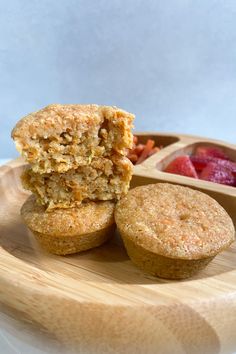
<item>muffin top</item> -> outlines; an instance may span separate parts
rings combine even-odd
[[[104,120],[104,116],[109,121],[117,120],[120,124],[123,122],[127,129],[131,129],[134,115],[119,108],[114,106],[101,106],[94,104],[68,104],[64,105],[60,104],[51,104],[36,112],[31,113],[19,120],[12,131],[12,138],[15,140],[21,139],[20,142],[23,139],[30,139],[38,137],[42,137],[46,138],[51,135],[60,134],[68,129],[72,129],[74,131],[86,131],[96,124],[102,124]],[[132,140],[132,136],[128,137]]]
[[[37,204],[35,198],[32,194],[21,207],[21,214],[24,221],[31,230],[41,233],[59,237],[64,236],[82,235],[98,231],[112,225],[114,222],[114,213],[115,203],[112,201],[106,201],[82,203],[79,207],[64,209],[53,209],[52,211],[46,212],[44,206]]]
[[[115,219],[120,232],[136,244],[151,252],[171,258],[188,259],[199,259],[213,256],[228,246],[233,242],[235,233],[233,222],[227,213],[216,200],[201,192],[186,187],[164,183],[158,183],[137,187],[129,191],[127,195],[118,202],[115,212]]]

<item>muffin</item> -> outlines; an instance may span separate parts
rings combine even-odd
[[[115,203],[111,201],[106,201],[82,203],[79,207],[75,208],[61,209],[55,209],[47,213],[44,206],[37,204],[35,197],[32,195],[26,200],[21,209],[21,214],[24,221],[27,226],[31,230],[42,247],[49,252],[59,255],[64,255],[71,254],[87,250],[99,246],[105,242],[113,235],[115,227],[114,220],[114,213]]]
[[[125,156],[113,155],[110,159],[102,157],[94,158],[90,165],[80,167],[61,173],[56,172],[40,174],[33,171],[32,168],[27,168],[22,175],[22,183],[24,188],[34,193],[39,203],[46,206],[49,210],[55,208],[78,207],[83,200],[118,200],[128,192],[129,184],[132,174],[132,164]]]
[[[22,183],[24,188],[31,191],[34,195],[27,200],[21,209],[21,213],[24,221],[43,247],[49,252],[63,255],[83,251],[100,245],[110,237],[114,228],[114,203],[127,193],[132,175],[132,164],[126,156],[127,150],[133,146],[133,136],[131,131],[134,115],[115,107],[106,106],[70,104],[68,105],[52,104],[34,113],[29,114],[18,122],[12,132],[12,137],[20,153],[29,165],[22,175]]]
[[[29,114],[18,122],[12,132],[12,137],[16,144],[17,149],[31,166],[33,171],[40,174],[45,173],[57,172],[62,173],[80,166],[85,166],[91,163],[93,157],[105,157],[109,158],[114,152],[125,156],[128,148],[132,148],[133,137],[131,131],[134,115],[115,107],[108,106],[69,104],[70,105],[53,104],[44,108],[37,112]]]
[[[134,188],[123,198],[117,204],[115,211],[115,220],[128,254],[133,262],[149,274],[163,278],[174,279],[181,279],[189,277],[205,267],[217,254],[227,248],[234,240],[235,232],[232,220],[224,209],[211,197],[201,192],[185,187],[164,183],[158,183]]]

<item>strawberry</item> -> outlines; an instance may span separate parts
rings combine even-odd
[[[197,171],[201,171],[211,162],[215,163],[223,168],[225,168],[229,170],[234,174],[236,175],[236,163],[228,160],[225,160],[218,158],[207,156],[191,156],[190,158],[196,170]]]
[[[198,178],[198,176],[194,167],[188,155],[184,155],[176,158],[172,161],[171,161],[167,167],[166,166],[165,172],[181,175],[189,177]]]
[[[229,160],[229,158],[221,148],[216,147],[202,146],[198,146],[196,150],[194,155],[196,156],[213,157],[222,159]]]
[[[200,179],[213,182],[231,186],[236,186],[236,179],[235,177],[230,170],[214,162],[209,162],[205,168],[202,171],[200,175]]]
[[[208,156],[190,156],[190,159],[196,170],[197,171],[201,171],[206,167],[209,162],[214,162],[215,160],[215,158]]]

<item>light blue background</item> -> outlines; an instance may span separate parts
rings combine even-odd
[[[235,142],[236,112],[236,0],[141,0],[97,0],[50,0],[10,0],[0,2],[0,82],[1,86],[0,105],[0,140],[1,144],[0,157],[16,156],[14,146],[9,137],[11,129],[20,117],[50,103],[93,103],[117,105],[136,114],[136,129],[141,130],[155,130],[184,132],[214,137]]]

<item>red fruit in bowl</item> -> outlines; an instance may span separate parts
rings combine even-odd
[[[221,148],[216,147],[202,146],[198,146],[196,150],[194,155],[196,156],[213,157],[221,159],[229,160],[229,158]]]
[[[197,156],[193,155],[195,156],[190,156],[190,159],[196,170],[197,171],[201,171],[206,167],[209,162],[215,162],[215,158],[208,156]],[[223,159],[222,161],[224,161]]]
[[[171,160],[170,164],[166,167],[165,172],[181,175],[189,177],[198,178],[198,176],[194,167],[188,155],[184,155],[176,158],[172,161]]]
[[[209,162],[205,168],[202,171],[199,177],[200,179],[217,183],[231,186],[235,186],[236,184],[236,179],[235,177],[230,170],[226,168],[221,166],[218,164],[213,162]]]
[[[225,168],[229,170],[234,174],[236,174],[236,163],[228,160],[225,160],[218,158],[207,156],[191,156],[190,158],[195,168],[199,173],[200,170],[200,172],[211,162],[215,163],[223,168]]]

